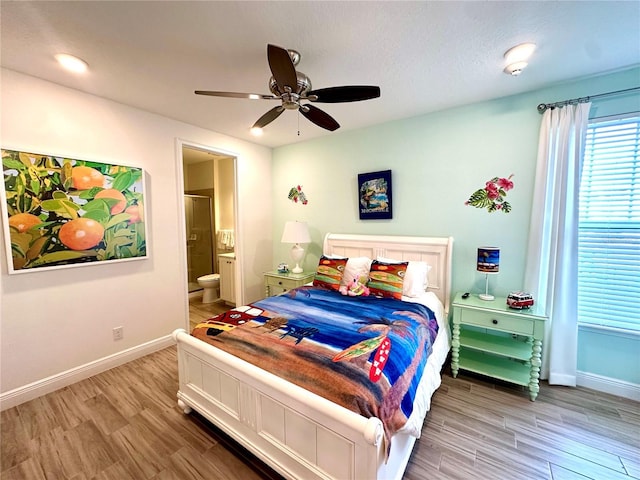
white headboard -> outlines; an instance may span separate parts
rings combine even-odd
[[[324,240],[323,251],[327,256],[332,254],[347,257],[358,257],[363,256],[375,259],[379,256],[404,261],[424,261],[432,267],[428,275],[429,282],[428,291],[434,292],[444,305],[447,315],[449,311],[451,291],[452,251],[453,237],[425,237],[343,234],[327,233]]]

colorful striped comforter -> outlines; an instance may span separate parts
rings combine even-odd
[[[413,401],[438,329],[434,313],[424,305],[387,298],[368,296],[344,296],[334,291],[304,286],[277,297],[270,297],[247,306],[233,309],[196,326],[192,335],[295,384],[367,417],[376,416],[384,423],[386,440],[405,424],[413,409]]]

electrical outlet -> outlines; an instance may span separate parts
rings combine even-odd
[[[113,328],[113,340],[115,341],[123,339],[123,327],[121,326],[119,327],[117,327]]]

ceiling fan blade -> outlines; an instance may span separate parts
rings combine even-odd
[[[377,86],[341,86],[337,87],[332,87],[314,90],[308,92],[307,97],[315,96],[318,98],[312,101],[327,103],[337,103],[367,100],[380,97],[380,88]]]
[[[268,111],[256,121],[252,128],[262,128],[277,118],[282,114],[285,109],[281,106],[277,106]]]
[[[268,95],[251,93],[230,92],[216,91],[207,91],[197,90],[193,93],[200,95],[204,95],[233,98],[254,99],[280,99],[272,95]]]
[[[332,117],[328,114],[322,110],[312,105],[304,105],[299,108],[299,110],[308,120],[321,127],[330,131],[334,131],[340,127],[339,123]]]
[[[280,91],[285,94],[285,86],[290,87],[292,92],[297,92],[297,76],[294,64],[286,49],[274,45],[268,44],[267,53],[269,66]]]

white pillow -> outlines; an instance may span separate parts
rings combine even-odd
[[[423,261],[409,261],[403,282],[403,295],[410,297],[419,297],[425,292],[428,287],[428,274],[431,269],[430,265]],[[378,256],[376,260],[387,263],[400,263],[403,261]]]
[[[368,278],[372,259],[367,257],[350,257],[348,260],[342,277],[341,286],[348,286],[353,280],[364,276],[365,278],[364,285],[368,280]]]

